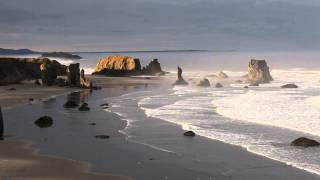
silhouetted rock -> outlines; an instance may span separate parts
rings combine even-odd
[[[76,87],[80,87],[80,64],[78,63],[73,63],[75,64],[70,64],[68,67],[68,81],[67,79],[69,86]]]
[[[42,85],[49,86],[53,85],[57,77],[57,73],[55,68],[52,64],[44,63],[40,65],[41,74],[42,84]]]
[[[248,81],[252,83],[259,83],[257,84],[264,83],[268,83],[273,80],[273,79],[270,74],[269,69],[265,60],[258,60],[252,59],[249,64],[248,71]]]
[[[74,55],[70,53],[66,52],[45,52],[47,53],[43,53],[41,57],[47,57],[60,58],[75,59],[80,59],[83,58],[77,55]]]
[[[205,87],[210,87],[210,81],[206,78],[203,79],[199,82],[198,86]]]
[[[0,140],[3,140],[4,132],[4,125],[2,113],[1,106],[0,107]]]
[[[161,73],[165,73],[162,70],[160,63],[159,64],[158,59],[153,59],[147,66],[142,69],[142,73],[148,75],[157,75],[155,74],[160,75]]]
[[[90,108],[89,108],[87,103],[83,103],[78,109],[80,111],[90,111]]]
[[[117,56],[111,56],[103,58],[97,64],[93,73],[94,75],[98,75],[117,76],[123,76],[141,74],[141,67],[140,60],[136,58],[125,56],[115,55]]]
[[[47,128],[51,126],[52,126],[53,122],[53,119],[51,117],[47,116],[43,116],[41,117],[37,120],[35,122],[36,125],[41,128]]]
[[[109,139],[111,137],[108,135],[96,135],[95,138],[100,139]]]
[[[182,76],[182,72],[183,72],[181,68],[178,66],[177,79],[175,83],[172,85],[188,85],[188,83],[184,80]]]
[[[196,135],[193,131],[188,131],[184,133],[184,136],[193,137]]]
[[[298,86],[294,84],[288,84],[281,86],[281,88],[298,88]]]
[[[311,147],[318,146],[320,145],[320,143],[314,140],[303,137],[301,137],[297,139],[293,141],[292,141],[290,145],[293,146],[307,147]]]
[[[224,86],[220,83],[216,83],[215,86],[217,88],[222,88]]]
[[[225,73],[221,71],[218,75],[218,77],[222,79],[227,78],[228,78],[228,75]]]
[[[24,80],[30,80],[39,79],[41,78],[41,74],[40,65],[43,64],[50,64],[50,68],[54,70],[55,71],[57,75],[66,75],[66,66],[62,65],[58,62],[56,61],[52,61],[46,58],[38,59],[40,58],[9,58],[4,57],[0,58],[0,85],[2,85],[13,84],[18,83]]]
[[[81,69],[80,76],[80,87],[83,88],[92,88],[93,87],[91,82],[87,79],[86,80],[84,69]]]

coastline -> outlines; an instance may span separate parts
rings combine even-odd
[[[182,136],[183,130],[180,126],[158,119],[153,118],[151,127],[149,131],[153,131],[158,138],[165,140],[164,145],[177,148],[173,150],[180,153],[169,153],[153,149],[140,143],[134,143],[126,140],[126,136],[118,132],[126,126],[126,121],[118,121],[122,119],[113,113],[107,113],[106,117],[110,117],[112,121],[107,122],[109,126],[107,131],[112,134],[111,142],[108,144],[109,148],[104,150],[104,157],[114,163],[104,169],[92,167],[94,172],[111,172],[116,174],[131,175],[136,179],[142,179],[146,176],[152,177],[151,174],[154,174],[155,179],[161,177],[164,179],[195,179],[198,177],[201,179],[258,179],[320,179],[319,176],[314,175],[307,172],[267,158],[249,152],[244,149],[221,142],[198,136],[192,139],[189,139]],[[143,79],[129,78],[130,82],[126,82],[126,78],[109,78],[99,77],[100,85],[104,84],[103,87],[113,87],[106,89],[111,90],[108,96],[119,95],[123,93],[114,87],[133,86],[144,85],[147,80]],[[115,80],[114,84],[110,85],[111,80]],[[81,170],[85,170],[84,165]],[[74,160],[79,158],[70,158]],[[123,82],[118,84],[115,82]],[[81,161],[86,162],[82,158]],[[157,85],[157,82],[152,83]]]

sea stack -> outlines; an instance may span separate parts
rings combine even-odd
[[[97,75],[116,76],[124,76],[140,74],[141,72],[141,66],[140,61],[139,59],[128,56],[114,55],[116,56],[111,56],[100,59],[94,70],[93,75]]]
[[[161,66],[161,65],[158,61],[158,59],[154,59],[145,67],[143,67],[142,72],[143,74],[148,75],[161,75],[165,73],[162,69]]]
[[[87,78],[86,80],[85,73],[84,69],[81,69],[80,76],[80,87],[83,88],[92,88],[93,85],[92,84]]]
[[[80,87],[80,67],[79,69],[80,64],[78,63],[74,63],[76,64],[70,64],[68,68],[68,84],[73,87]]]
[[[251,59],[250,64],[249,62],[248,73],[248,81],[252,84],[268,83],[273,80],[273,79],[270,74],[268,65],[267,64],[265,60],[261,60]]]
[[[4,126],[2,113],[1,106],[0,107],[0,140],[4,139],[3,138],[4,130]]]
[[[181,68],[178,66],[177,79],[175,83],[172,85],[188,85],[188,83],[184,80],[182,76],[182,72],[183,72]]]

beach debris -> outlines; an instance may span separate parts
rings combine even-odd
[[[215,86],[217,88],[222,88],[224,86],[220,83],[216,83]]]
[[[4,132],[4,126],[2,113],[1,106],[0,107],[0,140],[3,140]]]
[[[96,135],[95,138],[98,139],[109,139],[111,137],[108,135]]]
[[[184,136],[193,137],[196,135],[193,131],[188,131],[183,134]]]
[[[66,108],[75,108],[79,106],[79,105],[76,101],[70,100],[68,101],[64,104],[65,109]]]
[[[229,77],[228,76],[228,75],[222,71],[220,73],[219,71],[218,78],[224,79]]]
[[[93,122],[94,123],[88,123],[88,125],[95,126],[97,124]]]
[[[39,118],[39,119],[34,122],[38,127],[43,128],[47,128],[51,126],[52,126],[53,122],[53,119],[49,116],[43,116]]]
[[[183,72],[181,68],[178,66],[177,79],[175,83],[172,85],[188,85],[188,83],[184,80],[182,76],[182,72]]]
[[[298,88],[298,86],[294,84],[285,84],[287,85],[282,85],[281,88]]]
[[[83,103],[78,109],[80,111],[90,111],[90,108],[89,108],[87,103]]]
[[[266,61],[265,60],[261,60],[251,59],[250,64],[249,62],[248,73],[248,81],[252,84],[268,83],[274,79],[270,76],[269,68]]]
[[[10,88],[7,90],[12,91],[16,91],[16,88]]]
[[[202,79],[199,83],[198,86],[203,87],[210,87],[210,81],[206,78]]]
[[[40,81],[37,79],[36,79],[34,83],[36,85],[41,85]]]
[[[312,147],[319,146],[320,144],[320,143],[314,140],[303,137],[301,137],[295,140],[290,143],[291,146],[308,147]]]

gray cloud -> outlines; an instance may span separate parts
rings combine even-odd
[[[221,0],[121,0],[57,0],[53,1],[45,0],[0,0],[0,47],[15,47],[19,48],[30,47],[37,49],[70,50],[131,50],[154,49],[237,49],[241,50],[252,49],[316,49],[320,47],[320,25],[317,21],[320,17],[319,2],[314,0],[301,1],[295,0],[231,0],[227,1]]]

